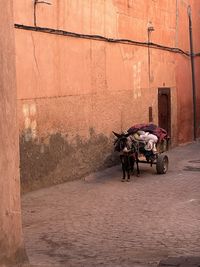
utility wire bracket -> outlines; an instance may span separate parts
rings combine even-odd
[[[51,5],[51,3],[44,1],[34,0],[34,26],[37,27],[37,23],[36,12],[36,8],[37,4],[44,4]]]

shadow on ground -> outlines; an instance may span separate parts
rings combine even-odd
[[[158,267],[173,267],[200,267],[200,257],[185,257],[181,256],[183,257],[170,257],[166,259],[160,261]]]

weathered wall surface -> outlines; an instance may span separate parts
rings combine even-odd
[[[112,151],[112,130],[117,131],[125,130],[136,123],[148,122],[149,117],[148,111],[149,107],[153,107],[153,122],[158,123],[158,87],[171,87],[171,111],[172,145],[192,140],[191,94],[188,90],[191,86],[190,63],[188,57],[163,50],[149,48],[149,55],[147,47],[70,37],[17,29],[15,31],[18,99],[18,110],[20,126],[21,173],[23,187],[36,188],[44,184],[55,183],[79,177],[103,167],[111,165],[116,161]],[[151,21],[155,29],[151,34],[149,41],[171,47],[176,47],[180,45],[183,50],[189,50],[187,30],[187,1],[147,1],[119,0],[97,1],[87,0],[83,1],[75,0],[49,0],[50,5],[37,3],[34,16],[34,9],[33,0],[14,1],[15,23],[27,25],[34,25],[84,34],[99,35],[112,38],[124,38],[144,42],[148,42],[147,23]],[[187,114],[185,118],[181,115],[183,111]],[[180,124],[185,130],[180,132]],[[188,92],[182,96],[183,89]]]
[[[177,91],[178,99],[177,103],[178,113],[178,143],[183,143],[191,141],[193,138],[193,112],[192,85],[191,62],[189,58],[179,55],[177,55],[176,60],[176,75]],[[200,10],[200,3],[194,0],[190,1],[186,0],[184,1],[177,1],[177,31],[176,35],[177,45],[179,47],[185,51],[190,51],[189,34],[189,23],[187,11],[189,5],[191,5],[192,15],[192,25],[193,39],[194,53],[199,53],[200,49],[200,39],[199,28],[198,26],[200,22],[199,12]],[[197,110],[196,114],[197,116],[197,134],[199,137],[200,109],[200,81],[199,77],[200,65],[199,57],[195,57],[194,61],[195,67],[196,98],[196,102]]]
[[[1,149],[0,158],[0,194],[1,198],[0,205],[0,266],[4,266],[8,264],[14,265],[15,262],[23,261],[25,257],[22,238],[21,219],[20,196],[19,169],[19,153],[18,132],[16,110],[16,83],[15,68],[14,45],[12,6],[12,1],[0,1],[0,19],[1,23],[0,34],[0,103],[1,110],[0,115],[0,151]]]
[[[192,0],[192,19],[193,37],[193,41],[194,51],[195,53],[199,53],[200,49],[200,32],[199,30],[200,18],[199,14],[200,10],[200,3],[197,2],[199,1]],[[196,92],[196,107],[197,109],[196,114],[197,120],[196,124],[197,128],[197,137],[200,137],[200,74],[199,76],[200,70],[200,56],[196,57],[194,61],[195,67],[195,74]]]

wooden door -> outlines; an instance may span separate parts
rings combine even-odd
[[[169,136],[171,137],[171,101],[170,88],[159,88],[158,91],[158,122],[159,126],[167,131]]]

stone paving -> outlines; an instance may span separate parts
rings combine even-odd
[[[170,163],[168,172],[164,175],[156,175],[155,166],[151,167],[145,164],[140,164],[141,173],[140,177],[132,176],[130,183],[120,183],[121,171],[120,166],[113,167],[99,173],[93,174],[81,180],[66,183],[26,194],[22,197],[23,225],[26,247],[30,262],[35,266],[47,267],[51,266],[60,267],[83,267],[102,266],[117,267],[178,266],[185,267],[200,266],[200,262],[196,259],[200,256],[200,143],[193,143],[173,149],[168,152]]]

